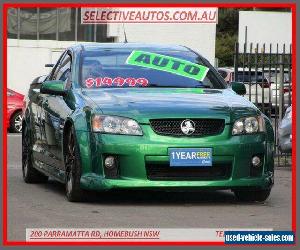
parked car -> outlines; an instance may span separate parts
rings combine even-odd
[[[287,73],[285,69],[284,73],[285,72],[283,76],[284,81],[283,84],[283,106],[286,108],[291,105],[292,101],[292,84],[291,77],[290,73]],[[276,103],[280,103],[279,95],[280,91],[279,73],[275,74],[274,69],[273,70],[271,73],[272,90],[272,102],[276,107]],[[276,97],[277,95],[277,99],[276,101]]]
[[[281,122],[280,123],[278,131],[278,147],[281,152],[286,153],[291,153],[292,151],[292,106],[289,106],[286,111],[284,116]]]
[[[24,95],[21,94],[10,89],[8,89],[7,92],[7,128],[8,128],[10,132],[19,133],[22,131],[22,111]]]
[[[228,189],[233,191],[239,200],[256,201],[263,201],[267,199],[273,185],[274,163],[273,153],[274,145],[274,134],[271,121],[250,102],[240,95],[245,94],[245,86],[241,83],[236,83],[229,87],[205,58],[185,47],[148,44],[116,43],[104,44],[78,45],[68,48],[62,55],[45,81],[30,88],[26,101],[22,139],[22,167],[24,182],[29,183],[47,181],[48,175],[65,184],[66,196],[69,201],[77,201],[85,198],[84,190],[141,189],[164,190],[181,189]]]
[[[232,68],[218,68],[217,70],[218,72],[223,78],[227,84],[229,84],[234,81],[234,69]]]
[[[259,70],[251,69],[250,72],[248,68],[238,68],[238,75],[235,81],[244,83],[246,87],[246,92],[245,97],[260,108],[264,106],[267,109],[271,107],[273,109],[280,104],[280,94],[279,81],[275,85],[274,79],[274,75],[271,71],[271,75],[269,76],[267,68],[263,75],[263,70]],[[291,97],[291,83],[287,82],[287,78],[284,78],[285,80],[283,88],[283,106],[287,107],[290,103]],[[234,81],[234,68],[218,68],[219,74],[223,77],[225,81],[229,84]]]
[[[237,82],[242,82],[244,83],[246,88],[246,92],[245,97],[253,103],[257,104],[260,108],[263,104],[269,103],[270,82],[268,78],[262,76],[262,72],[258,72],[255,75],[255,71],[251,70],[250,72],[246,69],[244,70],[239,68],[237,78],[234,80]],[[220,68],[219,67],[218,72],[222,75],[226,82],[230,84],[234,79],[234,69],[232,68]]]

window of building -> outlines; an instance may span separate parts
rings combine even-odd
[[[56,8],[39,8],[39,40],[57,40],[57,29],[59,26],[58,22],[57,13],[58,12]]]
[[[18,23],[19,25],[18,19],[19,15],[18,10],[19,12],[18,8],[9,8],[8,11],[7,16],[8,32],[7,30],[8,35],[7,36],[12,39],[17,39],[18,37]]]
[[[27,39],[36,40],[37,38],[37,27],[38,29],[37,23],[38,17],[37,8],[21,8],[19,12],[19,17],[20,23],[19,28],[20,26],[20,39]]]
[[[15,39],[47,40],[72,41],[97,42],[113,42],[114,38],[107,38],[107,24],[98,24],[82,25],[81,23],[80,8],[10,8],[8,11],[8,38]]]
[[[76,21],[75,17],[76,13],[76,9],[74,8],[62,8],[58,9],[58,20],[59,24],[58,29],[58,40],[63,41],[75,41],[75,35]]]
[[[94,34],[96,25],[92,24],[87,24],[89,25],[83,24],[81,24],[81,20],[80,9],[78,9],[77,22],[78,26],[77,37],[77,41],[86,41],[91,42],[95,41],[94,38]]]

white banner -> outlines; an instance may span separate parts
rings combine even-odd
[[[81,8],[81,24],[89,24],[112,23],[212,23],[216,24],[218,19],[218,8],[153,8],[138,7],[136,8]]]
[[[190,242],[224,242],[224,231],[271,231],[274,229],[268,228],[253,228],[249,229],[241,228],[217,228],[213,229],[201,228],[28,228],[26,231],[26,241],[51,242],[67,241],[70,242],[78,241],[99,242],[107,241],[112,242],[119,241],[139,241],[155,242],[160,241],[183,242],[181,241]]]

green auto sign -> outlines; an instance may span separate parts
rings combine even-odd
[[[209,69],[207,67],[185,60],[174,57],[164,55],[160,54],[142,51],[134,50],[129,56],[126,61],[127,64],[144,67],[163,71],[194,79],[198,81],[203,81]]]

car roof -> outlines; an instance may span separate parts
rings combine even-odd
[[[232,67],[218,67],[218,70],[222,70],[228,72],[234,72],[234,68]],[[249,68],[248,67],[242,68],[244,67],[239,67],[238,70],[238,72],[244,72],[242,71],[249,72]],[[269,71],[269,69],[273,74],[275,70],[275,68],[270,68],[270,70],[267,66],[265,69],[264,67],[264,71],[266,75]],[[262,72],[262,68],[257,68],[257,72],[261,73]],[[251,72],[255,72],[256,71],[255,67],[252,67],[251,70]],[[289,70],[288,69],[284,69],[284,73],[289,73]],[[277,69],[278,74],[280,70],[279,68],[278,68]]]
[[[228,72],[232,72],[235,70],[233,68],[219,67],[216,69],[225,71]]]
[[[227,67],[219,67],[218,70],[222,70],[228,72],[233,72],[235,71],[234,68],[229,68],[231,67],[225,68]],[[243,68],[241,67],[238,68],[238,73],[245,72],[247,73],[248,71],[249,73],[249,68],[247,67]],[[257,71],[258,73],[262,73],[262,69],[260,68],[258,68]],[[255,68],[251,68],[250,72],[251,70],[251,72],[255,72],[256,70]],[[268,71],[266,70],[263,72],[267,73]]]
[[[105,49],[148,49],[161,51],[161,50],[189,52],[192,52],[192,50],[184,46],[178,45],[167,44],[137,43],[82,43],[69,47],[75,50],[96,51],[94,50]]]

